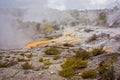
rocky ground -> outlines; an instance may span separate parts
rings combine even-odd
[[[115,72],[115,80],[119,80],[118,77],[120,77],[119,72],[120,74],[120,44],[119,46],[120,40],[120,28],[116,28],[100,27],[83,26],[84,27],[79,28],[76,26],[73,32],[76,32],[70,37],[79,38],[79,41],[76,42],[71,44],[73,46],[65,46],[62,44],[61,43],[62,42],[65,40],[65,37],[64,36],[64,40],[60,38],[57,38],[56,41],[58,40],[60,43],[56,42],[56,43],[51,45],[47,44],[46,46],[40,46],[40,45],[34,48],[30,49],[11,50],[0,50],[0,80],[70,80],[67,78],[65,78],[59,75],[58,73],[61,69],[62,71],[61,64],[64,63],[66,58],[71,56],[75,55],[74,51],[76,50],[80,50],[82,48],[86,50],[90,50],[93,48],[102,46],[108,52],[105,54],[103,54],[96,56],[91,57],[87,60],[89,61],[88,64],[87,68],[81,70],[77,70],[75,73],[75,75],[70,79],[75,80],[83,80],[80,75],[84,70],[91,69],[97,69],[98,65],[100,62],[108,60],[112,57],[114,56],[117,59],[115,63],[113,64]],[[56,60],[54,59],[55,55],[46,55],[45,52],[46,49],[51,48],[49,47],[54,45],[56,45],[59,47],[58,49],[60,53],[60,58]],[[27,62],[29,62],[29,69],[24,68],[22,65]],[[71,39],[66,38],[67,39],[66,40],[71,41]],[[99,80],[99,77],[98,77],[94,80]],[[92,37],[94,34],[95,38]],[[39,60],[42,58],[44,60]],[[69,31],[68,33],[65,34],[69,34]],[[47,61],[48,63],[48,64],[46,63]]]

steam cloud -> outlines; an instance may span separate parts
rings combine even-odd
[[[13,11],[15,10],[7,10],[1,9],[0,12],[0,49],[11,49],[22,48],[24,44],[25,46],[26,42],[27,40],[28,42],[28,40],[25,35],[26,34],[22,34],[21,30],[18,28],[23,27],[18,25],[17,26],[17,21],[15,20],[22,19],[23,18],[23,14],[19,11],[21,10],[16,11],[18,10]]]

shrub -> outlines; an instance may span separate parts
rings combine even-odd
[[[70,57],[68,58],[67,58],[65,62],[61,65],[63,69],[70,67],[72,67],[74,69],[81,69],[87,67],[87,65],[88,61],[86,60],[77,59],[74,57]]]
[[[45,51],[46,54],[49,55],[58,55],[59,53],[59,51],[55,48],[52,47],[46,50]]]
[[[89,38],[87,42],[91,42],[97,40],[97,35],[95,34],[93,35]]]
[[[86,60],[76,60],[76,62],[71,66],[75,69],[81,69],[87,67],[88,61]]]
[[[18,58],[18,62],[22,62],[26,61],[23,57],[22,58]]]
[[[55,55],[53,58],[53,60],[57,60],[60,59],[61,56],[59,55]]]
[[[96,78],[97,74],[95,71],[90,69],[91,70],[84,71],[81,76],[83,77],[81,78],[87,79],[91,79]]]
[[[102,13],[100,13],[98,18],[101,23],[105,23],[106,21],[107,16],[106,15],[103,11]]]
[[[39,62],[43,62],[45,60],[43,58],[39,58]]]
[[[45,61],[44,64],[45,65],[51,65],[53,63],[49,61]]]
[[[99,47],[101,48],[93,48],[91,52],[93,56],[96,56],[102,54],[106,52],[103,48],[104,47]]]
[[[61,76],[70,78],[71,77],[74,75],[74,70],[71,68],[65,68],[67,69],[62,69],[64,70],[59,71],[59,73]]]
[[[79,50],[75,52],[76,56],[75,54],[76,58],[79,58],[83,60],[86,59],[87,59],[92,55],[90,53],[84,50]]]
[[[9,67],[14,65],[18,63],[15,61],[0,61],[0,68]]]
[[[76,58],[74,57],[68,57],[66,60],[61,66],[63,69],[66,68],[70,67],[76,62]]]
[[[46,32],[50,33],[54,31],[54,25],[50,24],[45,24],[44,26],[43,24],[43,28]]]
[[[32,64],[31,64],[27,62],[25,62],[25,63],[21,65],[23,69],[32,69],[33,68]]]
[[[8,67],[8,62],[0,62],[0,68],[7,67]]]

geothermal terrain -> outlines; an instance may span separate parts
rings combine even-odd
[[[40,13],[35,15],[31,14],[25,10],[17,9],[0,9],[0,27],[2,27],[0,31],[0,80],[120,80],[120,9],[116,7],[112,9],[92,10],[85,10],[81,11],[77,10],[72,10],[60,11],[51,9],[47,10],[44,10]],[[34,19],[30,19],[30,17],[34,17]]]

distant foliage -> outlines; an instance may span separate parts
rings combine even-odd
[[[102,23],[106,23],[106,19],[107,19],[106,13],[103,12],[99,14],[99,21]]]

